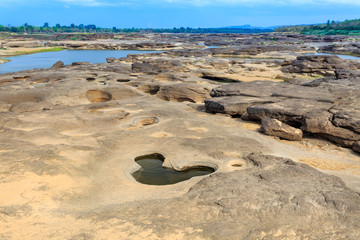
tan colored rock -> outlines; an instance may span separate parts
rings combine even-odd
[[[105,91],[99,90],[90,90],[86,92],[86,96],[89,101],[93,103],[102,102],[110,101],[112,99],[112,95],[109,93]]]
[[[300,141],[302,140],[303,132],[299,129],[290,126],[276,119],[268,118],[262,118],[261,121],[261,126],[260,131],[268,135],[272,136],[276,136],[284,139],[296,141]]]

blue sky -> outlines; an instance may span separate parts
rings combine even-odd
[[[360,0],[191,0],[64,0],[0,0],[0,25],[6,25],[19,26],[25,23],[38,26],[42,25],[47,22],[52,26],[58,23],[62,25],[77,24],[95,24],[101,27],[111,27],[115,26],[119,28],[133,27],[156,28],[189,27],[220,27],[250,24],[254,26],[269,26],[322,23],[328,20],[335,20],[356,19],[360,18]]]

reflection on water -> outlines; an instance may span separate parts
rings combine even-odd
[[[139,182],[144,184],[153,185],[165,185],[174,184],[179,182],[184,181],[196,176],[201,176],[209,174],[215,171],[213,168],[203,166],[197,167],[192,168],[181,172],[170,169],[164,168],[162,166],[164,159],[160,154],[153,154],[149,155],[135,159],[136,163],[142,167],[140,169],[132,174],[135,179]]]
[[[149,51],[127,50],[62,50],[64,51],[49,52],[37,53],[25,55],[16,56],[12,57],[3,57],[12,61],[0,65],[0,73],[5,73],[14,72],[33,69],[38,68],[50,68],[55,62],[59,61],[63,61],[67,65],[73,62],[105,63],[107,57],[114,57],[116,58],[125,57],[129,54],[142,54],[156,52],[160,51]]]

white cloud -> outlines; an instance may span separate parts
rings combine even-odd
[[[346,5],[356,5],[360,6],[360,0],[160,0],[160,2],[176,3],[181,4],[204,5],[244,5],[242,4],[251,5],[259,4],[278,5],[286,5],[290,6],[295,5],[305,5],[309,4],[314,5],[335,4]]]
[[[33,6],[38,4],[51,3],[63,3],[69,6],[75,6],[73,5],[82,6],[96,7],[103,6],[113,6],[136,5],[145,5],[156,4],[179,5],[205,6],[214,5],[222,6],[231,5],[259,5],[259,4],[287,6],[306,5],[325,5],[329,4],[334,5],[343,5],[360,6],[360,0],[31,0],[33,1],[25,0],[0,0],[0,6],[28,5]]]
[[[115,5],[111,3],[106,1],[96,0],[59,0],[62,2],[66,3],[68,5],[73,5],[88,6],[92,7],[105,6],[111,6]]]

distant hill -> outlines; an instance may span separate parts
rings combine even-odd
[[[360,19],[356,19],[352,20],[346,20],[341,22],[331,21],[329,19],[327,23],[319,24],[306,25],[288,26],[284,26],[274,29],[275,32],[291,32],[305,34],[329,35],[360,35]]]
[[[225,27],[223,28],[236,29],[259,29],[261,30],[266,29],[270,29],[272,30],[281,26],[274,26],[264,27],[254,26],[247,24],[248,25],[232,26]]]

